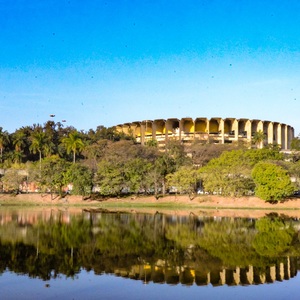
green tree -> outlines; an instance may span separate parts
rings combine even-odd
[[[17,164],[21,163],[21,162],[25,156],[21,151],[12,150],[12,151],[7,152],[4,157],[5,158],[4,167],[10,167],[13,163],[17,163]]]
[[[157,140],[155,140],[151,139],[151,140],[146,141],[145,145],[149,147],[158,147],[158,143]]]
[[[258,147],[256,148],[263,148],[263,142],[264,142],[266,137],[265,136],[264,131],[263,133],[260,129],[258,132],[255,132],[252,138],[252,143]]]
[[[186,193],[189,195],[190,199],[192,199],[195,191],[197,182],[200,178],[200,174],[199,173],[196,169],[191,166],[182,166],[175,172],[167,175],[166,177],[168,186],[170,187],[173,186],[177,189],[179,193]]]
[[[252,168],[250,160],[245,158],[245,151],[241,150],[236,150],[228,152],[223,152],[219,158],[212,159],[207,165],[199,170],[201,178],[203,182],[203,186],[206,191],[212,193],[221,193],[226,196],[238,196],[247,195],[249,191],[253,189],[254,185],[253,181],[251,177],[251,170]]]
[[[76,158],[76,154],[84,149],[84,143],[78,131],[74,131],[70,133],[69,134],[68,136],[63,138],[62,141],[62,142],[66,148],[67,154],[70,154],[72,151],[73,153],[73,163],[75,163]]]
[[[14,157],[19,160],[16,162],[20,163],[21,161],[22,156],[23,158],[24,148],[26,147],[27,141],[26,129],[24,128],[19,128],[13,135],[13,144],[15,148],[15,152],[18,154]]]
[[[295,188],[291,181],[291,180],[286,170],[281,167],[273,163],[265,162],[259,162],[254,168],[252,172],[252,176],[255,183],[255,194],[262,199],[267,201],[276,202],[292,195]]]
[[[125,188],[124,175],[123,171],[120,165],[115,163],[112,161],[105,160],[101,160],[98,165],[98,166],[97,174],[95,182],[99,186],[101,194],[106,196],[111,195],[119,195],[122,189]]]
[[[63,192],[62,189],[68,183],[66,179],[66,173],[68,169],[69,165],[65,160],[60,158],[56,155],[42,159],[42,169],[41,173],[42,175],[40,181],[39,181],[42,188],[42,190],[49,192],[52,194],[55,193],[62,195]]]
[[[283,161],[283,156],[278,149],[270,149],[265,148],[261,149],[241,150],[226,151],[221,154],[220,157],[210,160],[207,165],[199,170],[205,190],[209,192],[220,192],[224,195],[233,196],[240,196],[250,194],[248,193],[254,189],[254,183],[251,174],[253,167],[259,162],[268,160]]]
[[[3,131],[2,127],[0,127],[0,161],[2,164],[3,160],[3,151],[5,147],[9,144],[9,135],[7,131]]]
[[[166,145],[165,149],[165,153],[174,160],[175,166],[176,170],[177,169],[181,166],[190,163],[190,158],[186,155],[185,151],[184,146],[180,141],[174,140],[169,140]]]
[[[16,168],[11,168],[7,170],[6,171],[1,179],[3,186],[3,188],[5,191],[13,193],[18,194],[20,190],[20,186],[22,183],[22,182],[26,180],[26,176],[24,170],[19,169],[17,164],[15,167]]]
[[[42,154],[47,155],[51,154],[51,152],[53,144],[49,139],[46,133],[44,132],[40,129],[40,130],[33,132],[31,138],[31,144],[29,149],[34,153],[34,154],[38,152],[39,153],[39,157],[40,169],[41,171],[42,158]]]
[[[154,179],[150,175],[159,155],[160,155],[156,147],[142,147],[144,146],[134,144],[132,140],[120,140],[122,141],[114,142],[108,141],[101,150],[98,161],[99,161],[98,166],[96,181],[100,188],[103,195],[119,195],[123,191],[134,193],[143,190],[146,192],[151,190],[153,188],[152,184],[155,184],[150,180]]]
[[[295,186],[299,191],[300,187],[300,160],[295,161],[297,162],[286,162],[287,168],[288,168],[288,172],[290,175],[290,176],[294,177],[295,181]]]
[[[72,190],[72,194],[86,196],[86,195],[90,195],[92,191],[93,182],[92,181],[92,173],[87,167],[77,164],[72,164],[68,169],[65,176],[65,182],[72,183],[73,187]]]
[[[300,149],[300,140],[299,136],[297,137],[292,139],[291,144],[291,148],[292,150],[296,150],[299,151]]]
[[[176,162],[174,158],[167,152],[165,152],[155,160],[154,166],[155,170],[156,180],[159,180],[158,185],[161,186],[163,196],[166,192],[166,177],[167,175],[176,171]]]
[[[108,142],[107,140],[100,140],[98,141],[93,143],[86,146],[83,151],[83,155],[85,156],[85,161],[84,163],[94,172],[98,171],[97,170],[97,164],[104,155]]]
[[[141,190],[145,190],[147,189],[146,178],[150,169],[151,169],[151,163],[144,159],[140,158],[135,158],[128,161],[124,164],[124,171],[125,183],[131,193],[137,193]]]
[[[238,144],[219,144],[216,148],[216,145],[207,143],[204,144],[199,141],[195,141],[188,147],[188,151],[191,155],[193,164],[198,166],[201,167],[205,166],[211,159],[219,157],[223,152],[227,151],[243,149],[246,147],[244,143],[240,145]]]
[[[284,159],[284,155],[282,154],[278,148],[265,148],[261,149],[252,149],[245,151],[244,150],[244,155],[243,159],[247,161],[251,166],[255,166],[258,162],[268,160],[281,161]]]

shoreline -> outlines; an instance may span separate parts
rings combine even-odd
[[[93,200],[89,199],[83,200],[82,196],[69,195],[63,198],[57,196],[51,200],[51,195],[47,194],[21,194],[15,195],[2,194],[0,197],[0,207],[39,207],[45,209],[62,209],[69,211],[82,211],[82,209],[93,211],[99,211],[103,210],[108,211],[138,213],[160,213],[176,215],[200,215],[220,217],[247,217],[252,218],[262,217],[272,213],[289,217],[300,218],[300,198],[294,198],[288,199],[281,203],[272,204],[253,196],[237,198],[231,197],[224,197],[212,195],[201,195],[196,197],[191,201],[187,195],[168,195],[157,200],[152,196],[117,198],[110,198],[103,200]]]

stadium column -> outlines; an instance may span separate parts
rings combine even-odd
[[[289,126],[285,125],[285,129],[284,133],[285,137],[284,149],[288,149],[288,127]]]
[[[141,145],[145,145],[145,123],[141,123],[140,127],[141,125],[140,131]]]
[[[234,119],[232,128],[234,132],[234,140],[237,141],[238,141],[238,136],[239,132],[238,121],[237,119]]]
[[[280,148],[283,149],[282,138],[282,124],[278,124],[277,133],[277,144],[280,145]]]
[[[246,122],[245,129],[247,133],[247,140],[250,144],[251,146],[252,138],[252,124],[251,120],[247,120]]]
[[[269,122],[267,130],[268,132],[268,139],[267,143],[269,144],[273,144],[274,129],[274,125],[273,122]]]
[[[225,143],[224,134],[224,124],[225,124],[223,119],[220,119],[220,123],[219,126],[221,133],[221,143],[223,144]]]

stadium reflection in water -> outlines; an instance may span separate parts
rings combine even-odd
[[[298,233],[300,226],[300,221],[275,214],[260,219],[226,218],[217,218],[191,215],[183,216],[173,216],[161,214],[144,214],[110,213],[92,210],[79,210],[75,213],[51,209],[23,210],[0,209],[0,254],[1,260],[0,271],[2,275],[7,273],[16,274],[13,281],[18,287],[18,276],[22,275],[44,281],[50,286],[64,277],[80,281],[80,275],[83,271],[92,272],[95,277],[113,275],[147,283],[188,286],[225,286],[229,289],[233,286],[247,286],[286,281],[296,276],[299,268],[300,244]]]

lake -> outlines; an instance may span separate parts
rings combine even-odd
[[[300,286],[298,271],[300,264],[300,223],[298,219],[272,213],[260,219],[249,218],[209,217],[194,214],[182,216],[177,215],[128,213],[83,209],[69,210],[54,208],[8,208],[2,207],[0,213],[0,299],[176,299],[261,299],[297,299]]]

